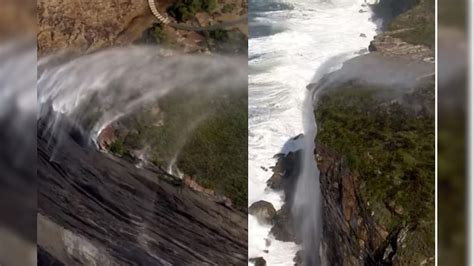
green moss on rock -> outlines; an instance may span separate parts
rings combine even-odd
[[[434,254],[434,215],[435,163],[435,119],[431,112],[416,110],[407,104],[410,98],[421,97],[418,91],[400,96],[400,91],[350,84],[346,84],[323,94],[317,104],[315,114],[318,125],[317,141],[336,150],[337,152],[346,156],[351,171],[358,176],[358,190],[364,202],[370,205],[369,209],[373,211],[375,220],[389,231],[402,227],[412,228],[405,244],[416,252],[423,248],[424,255]],[[429,100],[433,104],[430,94],[426,94]],[[431,90],[435,87],[430,85]]]

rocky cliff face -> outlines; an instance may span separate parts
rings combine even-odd
[[[226,197],[214,193],[192,178],[179,179],[163,170],[167,165],[136,160],[144,154],[140,140],[151,141],[150,137],[137,140],[138,130],[121,123],[108,126],[99,137],[98,143],[101,148],[111,150],[111,155],[87,145],[86,137],[77,129],[68,132],[71,126],[65,119],[58,126],[60,136],[53,134],[48,126],[49,121],[38,121],[38,148],[38,233],[39,265],[244,265],[247,260],[247,215]],[[66,50],[74,54],[90,53],[112,46],[129,45],[133,43],[155,45],[186,52],[207,52],[196,48],[209,37],[202,33],[183,31],[160,25],[149,10],[147,0],[63,1],[38,1],[39,30],[38,35],[38,54],[44,56]],[[170,100],[168,105],[175,106],[173,110],[151,106],[149,113],[138,113],[135,118],[144,125],[165,133],[151,135],[165,142],[175,144],[177,138],[184,139],[182,124],[172,122],[180,121],[189,126],[196,121],[183,108],[193,106],[194,98],[178,94],[179,105]],[[224,134],[230,131],[233,137],[242,135],[246,141],[247,123],[246,94],[242,94],[240,103],[226,102],[225,110],[239,113],[240,131],[227,126],[235,116],[226,112],[221,112],[212,125],[228,146],[235,147]],[[221,20],[238,15],[245,6],[244,1],[237,1],[241,6],[223,11],[225,4],[220,3],[208,12],[197,12],[195,17],[183,23],[198,25],[202,23],[216,24],[218,16]],[[186,162],[211,162],[206,155],[212,156],[223,153],[195,148]],[[161,1],[156,1],[161,14],[167,14],[171,5],[201,1]],[[229,164],[237,165],[245,170],[239,185],[246,186],[246,150],[230,151],[237,155],[245,154],[245,164],[229,160]],[[246,190],[231,186],[241,196],[240,200],[246,204]],[[87,115],[83,125],[86,129],[94,122],[94,116]],[[69,56],[54,58],[58,65],[64,60],[70,60]],[[121,141],[126,137],[132,148],[128,150]],[[145,41],[146,37],[153,37],[153,42]],[[221,165],[218,169],[233,170]],[[162,117],[166,111],[166,126]],[[247,144],[243,141],[235,140],[238,144]],[[180,77],[175,73],[169,73],[173,77]],[[171,152],[163,148],[158,151]],[[92,100],[90,106],[96,106]],[[212,134],[212,140],[218,139]]]
[[[344,158],[333,150],[320,143],[316,145],[318,167],[320,171],[320,178],[322,194],[323,218],[323,228],[324,234],[322,245],[326,258],[330,265],[390,265],[394,263],[398,248],[402,243],[408,228],[397,227],[390,230],[378,224],[369,210],[370,204],[364,201],[360,194],[357,177],[350,170]]]
[[[168,175],[157,167],[147,167],[140,169],[128,161],[102,153],[80,141],[80,135],[66,120],[62,120],[60,130],[53,135],[48,129],[48,119],[41,119],[38,123],[38,177],[40,181],[38,185],[38,227],[39,265],[153,265],[243,265],[247,260],[247,229],[246,214],[227,205],[223,202],[183,185],[181,180]]]
[[[420,1],[417,5],[388,23],[386,31],[378,35],[370,45],[370,53],[346,62],[342,69],[325,77],[320,83],[308,87],[312,89],[319,89],[315,112],[318,128],[315,155],[320,173],[322,199],[323,231],[322,248],[329,265],[434,265],[434,193],[435,173],[434,104],[435,100],[434,71],[434,52],[430,43],[431,32],[423,32],[422,27],[435,30],[430,24],[431,1]],[[422,39],[414,38],[422,31]]]
[[[348,83],[327,89],[334,91],[324,93],[315,112],[319,128],[316,147],[316,156],[320,174],[321,189],[323,200],[323,248],[331,265],[359,265],[363,263],[370,265],[393,264],[398,265],[428,263],[432,264],[434,255],[434,116],[434,81],[423,85],[417,85],[412,93],[396,96],[380,87],[375,89],[376,93],[367,88],[367,84]]]
[[[434,62],[435,30],[435,8],[433,0],[421,0],[414,7],[399,15],[394,19],[388,21],[385,31],[376,36],[369,47],[369,51],[376,51],[384,56],[390,57],[401,58],[412,60],[421,60]]]

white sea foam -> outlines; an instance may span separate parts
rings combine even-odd
[[[321,1],[302,0],[291,2],[263,1],[274,8],[265,8],[260,3],[258,8],[253,8],[254,4],[251,0],[249,8],[251,13],[249,26],[252,37],[249,41],[249,181],[249,205],[260,200],[270,201],[277,210],[281,208],[284,199],[282,194],[266,189],[266,181],[272,176],[272,171],[268,169],[276,164],[275,154],[300,149],[303,142],[287,142],[292,138],[315,126],[303,124],[311,119],[304,119],[305,101],[308,92],[306,87],[312,80],[316,72],[331,58],[342,55],[338,61],[339,65],[345,60],[356,55],[361,50],[367,48],[376,33],[377,26],[371,19],[372,14],[367,6],[362,6],[365,0],[343,0]],[[254,217],[249,217],[249,257],[264,257],[268,265],[294,265],[293,258],[300,247],[294,243],[277,241],[269,234],[271,227],[259,224]],[[268,247],[266,239],[271,239]],[[283,6],[293,8],[278,8]],[[268,30],[261,31],[262,27]]]

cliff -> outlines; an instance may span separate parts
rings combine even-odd
[[[315,115],[318,126],[315,155],[320,173],[321,192],[323,199],[322,205],[323,233],[322,245],[329,265],[434,265],[435,235],[435,193],[435,118],[434,114],[435,94],[434,69],[434,18],[434,8],[432,1],[422,1],[387,23],[386,31],[376,36],[369,48],[371,53],[357,57],[345,63],[342,69],[326,76],[320,83],[309,86],[316,93]]]
[[[90,144],[80,131],[90,129],[97,121],[97,112],[108,106],[100,106],[97,93],[87,101],[81,101],[81,130],[70,125],[65,118],[58,124],[55,133],[44,116],[38,123],[38,243],[39,265],[130,265],[243,265],[247,259],[247,213],[235,207],[246,202],[246,165],[247,99],[246,90],[239,90],[238,100],[228,93],[208,100],[206,104],[219,110],[210,114],[209,108],[202,109],[204,94],[201,90],[191,95],[178,91],[155,104],[147,105],[107,128],[98,139],[102,152]],[[38,53],[40,57],[60,53],[52,65],[61,68],[63,61],[75,60],[68,55],[62,56],[61,52],[67,51],[74,55],[90,55],[108,47],[138,44],[156,45],[173,50],[169,56],[184,52],[203,53],[211,51],[221,52],[220,48],[227,44],[240,45],[245,26],[210,32],[192,32],[161,25],[149,10],[147,0],[127,1],[66,1],[38,1]],[[203,10],[193,10],[193,17],[179,22],[191,25],[204,26],[240,16],[246,6],[245,1],[234,1],[236,5],[228,6],[228,1],[222,1]],[[159,11],[177,21],[179,16],[174,7],[179,6],[179,13],[197,3],[201,6],[213,0],[183,1],[156,1]],[[176,159],[180,168],[186,170],[187,176],[181,179],[164,171],[172,163],[163,159]],[[137,164],[149,145],[153,155]],[[179,79],[181,74],[170,69],[168,77]],[[102,75],[112,69],[105,69],[92,74]],[[221,194],[231,194],[233,202]],[[183,156],[172,158],[179,150]],[[121,86],[121,80],[109,86]],[[244,49],[229,49],[233,53]],[[191,129],[196,129],[195,134],[191,134]]]
[[[168,175],[156,167],[137,168],[129,162],[97,151],[82,140],[81,134],[65,120],[61,120],[62,126],[53,135],[48,128],[48,119],[41,119],[38,123],[38,157],[37,172],[39,181],[38,186],[38,227],[39,265],[49,265],[53,262],[59,262],[66,265],[79,264],[119,265],[128,264],[150,265],[243,264],[247,261],[247,229],[246,214],[217,200],[183,185],[180,180]]]

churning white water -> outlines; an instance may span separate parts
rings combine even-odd
[[[320,201],[319,182],[319,173],[315,164],[313,152],[316,127],[313,112],[313,102],[306,85],[318,79],[325,73],[335,70],[341,66],[342,62],[357,55],[361,50],[366,49],[376,33],[377,25],[372,19],[372,12],[363,0],[340,0],[318,1],[311,0],[287,1],[267,0],[263,1],[250,1],[249,7],[250,13],[249,27],[251,39],[249,41],[249,205],[260,200],[271,202],[278,211],[284,202],[283,194],[267,189],[266,182],[272,175],[272,171],[268,169],[276,164],[275,154],[304,148],[303,170],[298,180],[292,213],[296,217],[297,229],[304,236],[302,246],[289,242],[276,241],[269,233],[272,226],[259,224],[255,217],[249,216],[249,257],[263,257],[269,265],[294,265],[293,259],[297,251],[304,248],[318,250],[321,224],[319,210]],[[317,264],[319,259],[318,253],[311,257],[306,256],[307,262]],[[291,141],[290,139],[302,133],[306,136],[302,139]]]

